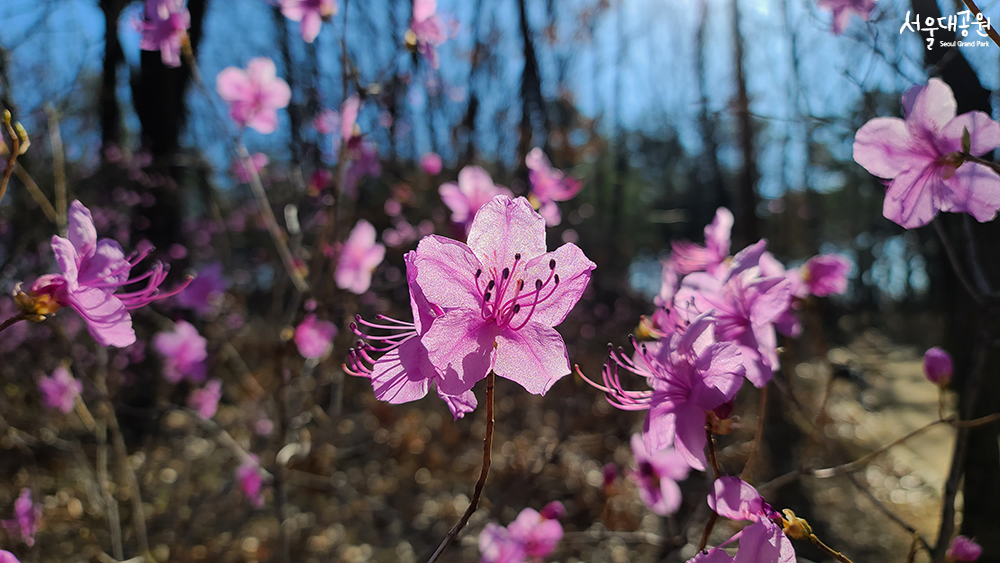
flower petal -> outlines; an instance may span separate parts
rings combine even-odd
[[[643,438],[647,451],[659,451],[671,446],[675,438],[676,426],[676,416],[673,411],[675,406],[673,403],[654,403],[647,413],[643,429]]]
[[[581,249],[574,244],[568,243],[559,247],[556,251],[544,254],[528,261],[522,278],[529,293],[534,291],[536,281],[549,282],[542,287],[540,295],[541,300],[535,307],[530,317],[531,321],[555,327],[561,323],[581,298],[589,282],[592,270],[596,269],[596,264],[587,258]],[[525,315],[530,311],[533,297],[523,297],[518,300]],[[549,266],[552,260],[556,261],[554,273],[560,278],[557,285],[554,278],[548,280],[553,271]],[[513,323],[519,323],[518,316],[514,317]]]
[[[897,177],[906,170],[926,161],[926,157],[917,156],[913,150],[911,134],[903,119],[895,118],[876,118],[869,121],[856,132],[853,148],[853,159],[874,176],[891,179]]]
[[[737,477],[723,476],[715,480],[712,491],[708,496],[707,501],[710,508],[720,516],[733,520],[756,520],[764,514],[764,500],[754,487]]]
[[[883,215],[888,219],[908,229],[924,226],[932,220],[938,211],[934,204],[934,182],[940,182],[936,167],[929,162],[926,166],[909,169],[904,172],[893,180],[888,189],[883,204]]]
[[[81,258],[86,258],[92,256],[96,249],[97,243],[97,234],[91,212],[76,199],[71,203],[68,213],[68,220],[67,237]]]
[[[236,67],[227,67],[218,74],[216,79],[217,87],[217,92],[224,101],[231,102],[237,100],[247,100],[253,96],[252,88],[249,77],[245,71]]]
[[[941,133],[941,140],[945,142],[937,147],[944,153],[962,151],[962,138],[964,131],[968,130],[970,137],[970,154],[980,156],[1000,146],[1000,124],[991,119],[989,115],[980,111],[973,111],[958,116],[951,120]]]
[[[445,401],[455,420],[463,418],[465,414],[474,411],[477,406],[477,400],[474,392],[470,390],[458,395],[449,395],[442,392],[439,386],[438,393],[441,399]]]
[[[98,343],[103,346],[113,346],[121,348],[132,344],[137,340],[132,325],[131,318],[123,303],[117,298],[104,290],[87,287],[83,287],[73,291],[68,292],[68,298],[73,309],[83,316],[87,323],[88,330]]]
[[[468,235],[468,245],[487,268],[496,265],[499,269],[510,264],[519,252],[524,260],[529,260],[546,253],[545,232],[545,219],[535,212],[527,200],[522,197],[513,200],[503,195],[495,197],[480,208],[474,219]]]
[[[54,255],[69,285],[71,290],[76,288],[79,275],[78,264],[80,259],[74,246],[69,240],[58,236],[52,236],[51,245]]]
[[[469,390],[479,381],[485,378],[494,365],[494,352],[497,333],[496,325],[491,322],[487,323],[482,317],[480,311],[459,309],[448,312],[437,318],[421,339],[428,352],[429,357],[440,377],[438,384],[440,392],[450,395],[459,395]]]
[[[946,193],[942,197],[941,211],[966,212],[970,214],[980,222],[986,222],[994,219],[1000,206],[1000,175],[987,166],[976,163],[965,163],[959,167],[951,178],[942,181]]]
[[[398,348],[387,353],[375,362],[371,376],[375,397],[379,400],[394,404],[399,404],[414,401],[424,397],[427,393],[430,381],[435,373],[427,358],[426,350],[422,350],[423,358],[413,357],[405,347],[418,339],[411,339]]]
[[[676,418],[676,433],[674,439],[674,448],[694,470],[704,471],[706,467],[705,447],[706,443],[705,420],[705,411],[686,402],[675,410]]]
[[[496,375],[509,379],[519,384],[532,394],[545,394],[552,385],[562,377],[570,373],[568,354],[562,337],[554,328],[530,320],[525,326],[517,330],[501,329],[496,338],[496,359],[494,369]]]
[[[431,234],[420,241],[414,262],[417,268],[416,282],[430,302],[442,308],[461,308],[474,311],[476,315],[480,316],[481,298],[476,288],[475,272],[483,268],[479,260],[468,246],[454,240]]]
[[[944,82],[937,78],[931,78],[927,86],[916,95],[910,112],[906,117],[906,123],[911,129],[918,128],[937,136],[951,120],[955,118],[957,109],[957,103],[951,88]]]

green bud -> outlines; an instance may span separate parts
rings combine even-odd
[[[964,126],[963,130],[962,143],[962,151],[965,153],[969,153],[971,150],[971,137],[968,128]]]

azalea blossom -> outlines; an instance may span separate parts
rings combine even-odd
[[[637,470],[630,475],[638,486],[641,500],[655,513],[664,516],[675,513],[681,505],[682,495],[677,482],[687,477],[690,467],[682,456],[670,448],[651,454],[646,446],[641,434],[634,434],[631,440],[631,447],[637,463]]]
[[[976,560],[982,555],[982,547],[974,541],[964,536],[960,535],[953,539],[946,553],[946,560],[949,562],[971,562]]]
[[[252,59],[245,70],[234,67],[227,67],[218,74],[216,81],[218,95],[230,105],[230,116],[238,126],[252,128],[261,133],[268,134],[276,130],[278,123],[277,110],[287,107],[291,97],[291,91],[287,83],[276,75],[276,68],[271,58],[261,57]]]
[[[953,372],[953,361],[951,355],[946,351],[939,347],[932,347],[925,352],[923,363],[923,367],[924,373],[928,380],[937,385],[942,386],[947,386],[951,379]]]
[[[927,225],[940,211],[969,213],[980,222],[992,221],[1000,207],[1000,177],[988,166],[971,162],[962,162],[963,136],[968,132],[970,155],[981,156],[1000,146],[1000,125],[986,113],[975,111],[956,116],[956,101],[950,87],[940,79],[932,78],[926,86],[911,88],[903,97],[905,118],[875,118],[864,125],[856,134],[853,151],[855,160],[873,175],[891,180],[884,200],[883,211],[885,217],[908,229]]]
[[[323,20],[331,17],[337,13],[337,5],[336,0],[280,0],[282,14],[290,20],[300,22],[300,32],[303,40],[311,44],[319,34]]]
[[[201,418],[210,419],[217,413],[218,403],[222,396],[222,380],[215,378],[207,382],[203,388],[193,390],[188,399],[188,407],[198,412]]]
[[[582,182],[552,167],[549,160],[541,149],[536,147],[526,155],[525,163],[529,171],[529,179],[532,189],[529,199],[545,219],[548,226],[555,226],[561,223],[561,213],[556,202],[569,200],[576,196],[582,188]]]
[[[847,290],[848,280],[847,275],[851,267],[850,262],[842,256],[834,254],[824,254],[813,257],[804,264],[801,269],[801,278],[810,294],[820,297],[836,294],[844,294]]]
[[[721,477],[713,484],[713,490],[708,496],[708,504],[718,515],[734,520],[747,520],[754,522],[720,545],[691,559],[688,563],[796,563],[794,548],[783,530],[781,524],[781,517],[764,501],[753,487],[736,477]],[[728,555],[721,547],[739,539],[739,546],[735,558]]]
[[[385,246],[376,242],[376,232],[374,227],[367,221],[361,218],[352,230],[341,251],[335,275],[337,286],[342,289],[346,289],[360,295],[364,293],[370,288],[373,270],[383,261],[385,254]]]
[[[38,521],[41,517],[42,509],[33,503],[30,489],[24,488],[15,502],[15,518],[10,520],[5,520],[1,523],[10,535],[17,533],[28,546],[33,546],[35,542],[35,537],[38,527]]]
[[[155,335],[153,342],[154,347],[163,358],[163,372],[164,378],[171,383],[177,383],[186,378],[195,383],[199,383],[205,380],[206,376],[207,340],[198,333],[196,328],[186,321],[181,320],[176,322],[173,330],[169,332],[162,332]]]
[[[468,244],[434,235],[426,237],[419,243],[416,256],[417,282],[430,303],[442,308],[445,313],[436,318],[422,339],[431,361],[443,374],[439,386],[449,395],[463,394],[491,371],[519,384],[531,393],[543,394],[560,378],[570,372],[565,342],[553,327],[562,322],[581,297],[596,266],[575,244],[567,243],[552,252],[546,252],[544,219],[533,210],[526,199],[497,196],[479,210],[469,230]]]
[[[344,370],[349,374],[370,379],[377,399],[394,404],[405,403],[423,398],[428,392],[430,384],[440,379],[440,374],[431,362],[421,339],[437,316],[443,315],[443,310],[431,304],[416,283],[417,269],[415,263],[416,251],[411,251],[404,256],[413,322],[402,321],[379,315],[378,322],[369,322],[358,316],[356,322],[351,325],[352,331],[371,342],[360,341],[357,348],[351,349]],[[477,402],[475,395],[471,390],[455,395],[448,395],[437,385],[438,394],[445,401],[456,420],[475,409]],[[389,332],[381,336],[364,333],[359,328]],[[378,359],[373,359],[372,354],[382,354]]]
[[[182,41],[190,24],[190,12],[186,9],[184,0],[146,0],[145,8],[142,19],[139,25],[142,36],[139,49],[151,51],[160,51],[163,64],[169,67],[178,67],[182,64],[180,58]]]
[[[332,340],[337,335],[337,327],[331,322],[317,320],[316,314],[309,314],[304,319],[295,329],[294,340],[300,354],[306,358],[321,359],[327,356],[333,348]]]
[[[440,173],[442,169],[442,159],[437,153],[426,153],[421,157],[420,162],[421,169],[426,173],[430,175],[436,175]]]
[[[167,276],[167,269],[160,261],[144,274],[130,279],[131,270],[151,252],[152,247],[148,245],[126,257],[119,244],[109,239],[98,240],[92,214],[78,201],[73,201],[68,211],[68,238],[53,236],[51,244],[58,264],[63,273],[42,276],[31,285],[30,295],[33,312],[45,315],[53,313],[61,307],[71,307],[86,321],[89,332],[101,346],[127,347],[136,341],[129,311],[142,307],[154,301],[170,297],[181,291],[191,282],[190,278],[171,292],[161,293],[159,288]],[[143,288],[130,292],[115,294],[119,288],[141,282],[145,284]]]
[[[254,462],[244,462],[236,469],[236,475],[243,493],[253,506],[260,509],[264,505],[263,488],[263,477],[258,473],[256,465],[258,461],[257,457],[251,454]]]
[[[682,275],[699,271],[705,271],[716,276],[723,267],[729,255],[731,243],[730,237],[734,221],[734,217],[731,211],[723,207],[719,207],[712,222],[704,228],[705,246],[683,241],[676,241],[671,243],[673,251],[669,263],[670,267],[678,274]]]
[[[82,382],[74,378],[66,366],[60,365],[53,372],[51,377],[42,376],[39,380],[38,386],[43,396],[43,403],[46,407],[59,410],[65,414],[74,410],[75,400],[82,390]]]
[[[452,222],[463,226],[467,234],[477,213],[481,207],[498,195],[502,195],[512,198],[513,194],[508,188],[494,184],[488,172],[478,166],[470,165],[465,167],[459,172],[457,184],[452,182],[446,183],[440,186],[439,193],[443,201],[452,212],[451,218]]]
[[[10,551],[0,550],[0,563],[21,563]]]
[[[223,266],[221,262],[215,262],[199,270],[196,278],[182,291],[176,295],[175,300],[179,307],[196,311],[199,315],[205,315],[217,308],[222,300],[227,288],[227,283],[223,274]]]
[[[846,29],[852,13],[857,15],[864,21],[869,21],[872,12],[876,6],[876,0],[818,0],[818,4],[819,8],[831,11],[833,15],[832,29],[833,33],[839,35]]]
[[[436,13],[436,0],[413,0],[413,12],[409,32],[407,36],[408,43],[427,60],[432,69],[436,69],[440,66],[437,52],[437,47],[443,44],[448,39],[441,18]]]
[[[521,563],[528,560],[536,561],[550,554],[563,536],[563,528],[557,519],[566,513],[560,502],[552,502],[540,512],[530,508],[524,509],[510,525],[505,528],[493,523],[488,524],[481,533],[479,540],[481,556],[480,563]]]
[[[603,386],[584,377],[585,381],[605,392],[610,404],[624,410],[648,410],[642,433],[647,451],[657,452],[672,446],[688,465],[697,470],[704,470],[706,466],[705,448],[706,444],[705,427],[707,412],[731,401],[740,387],[745,370],[739,348],[731,342],[716,342],[713,327],[715,319],[707,312],[696,318],[683,332],[674,332],[658,342],[640,345],[633,338],[634,360],[627,357],[623,350],[612,351],[603,371]],[[619,367],[644,377],[651,391],[631,391],[623,389],[619,377]]]

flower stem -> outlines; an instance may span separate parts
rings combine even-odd
[[[487,376],[486,400],[487,416],[486,432],[484,440],[483,462],[480,475],[475,487],[473,496],[467,509],[461,518],[449,532],[435,551],[427,561],[427,563],[434,563],[447,548],[456,538],[477,508],[488,474],[491,464],[491,455],[494,426],[494,374],[491,370]]]
[[[25,316],[23,313],[19,313],[4,321],[0,326],[0,333],[14,324],[20,321],[25,320]]]
[[[983,304],[984,300],[983,296],[973,285],[967,276],[959,261],[957,254],[948,237],[939,217],[932,222],[945,250],[953,270],[961,283],[972,298],[978,304]]]
[[[842,563],[853,563],[848,557],[824,544],[818,537],[811,533],[809,538],[811,541],[825,552]]]
[[[709,458],[716,480],[720,477],[721,473],[715,448],[714,440],[712,432],[712,425],[710,415],[706,411],[706,422],[705,426],[706,434],[706,440],[709,454]],[[713,511],[710,516],[702,535],[701,541],[699,547],[699,552],[704,550],[706,546],[712,531],[718,519],[718,515]]]
[[[756,460],[761,443],[765,419],[765,413],[767,405],[767,400],[768,386],[764,386],[761,390],[760,399],[757,416],[758,418],[752,447],[745,465],[740,477],[741,480],[748,482],[752,479],[754,463]]]

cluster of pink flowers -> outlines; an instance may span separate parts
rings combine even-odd
[[[525,163],[529,171],[529,178],[532,188],[529,199],[545,219],[548,226],[555,226],[561,223],[561,214],[557,202],[569,200],[576,196],[583,186],[581,181],[552,167],[550,162],[540,148],[535,148],[526,155]]]
[[[313,121],[314,128],[322,135],[332,135],[332,149],[335,154],[344,143],[344,154],[348,160],[343,179],[343,192],[354,197],[359,181],[367,176],[376,177],[382,172],[376,146],[364,138],[357,124],[357,119],[362,107],[361,99],[356,95],[352,95],[343,102],[339,113],[332,110],[323,110]]]
[[[71,307],[86,321],[89,332],[101,346],[127,347],[137,341],[129,311],[177,294],[191,282],[190,278],[170,292],[161,293],[159,288],[167,277],[167,268],[160,262],[155,263],[152,269],[139,276],[131,277],[131,270],[153,250],[149,244],[126,257],[120,245],[111,239],[98,240],[93,218],[89,210],[78,201],[72,201],[68,213],[68,238],[53,236],[51,246],[62,273],[42,276],[31,285],[30,296],[36,307],[44,305],[45,312],[51,313],[62,307]],[[121,287],[144,282],[144,287],[132,292],[116,293]]]
[[[508,188],[494,184],[488,172],[479,166],[471,165],[465,167],[459,172],[457,183],[451,182],[440,185],[439,193],[444,203],[452,211],[451,218],[452,222],[463,227],[465,234],[469,233],[473,220],[480,208],[497,196],[501,195],[509,197],[514,197],[512,193]]]
[[[720,516],[733,520],[753,522],[721,544],[692,558],[688,563],[795,563],[796,559],[793,546],[783,530],[783,519],[759,494],[752,486],[736,477],[721,477],[714,482],[713,490],[708,496],[708,504],[713,511]],[[734,558],[721,548],[738,539],[740,545]]]
[[[552,501],[540,512],[530,508],[524,509],[506,528],[489,522],[479,536],[479,547],[481,555],[480,563],[522,563],[526,561],[537,561],[551,553],[563,536],[563,529],[558,519],[565,515],[565,508],[557,501]]]
[[[303,40],[309,43],[313,42],[320,32],[323,20],[327,20],[337,13],[337,0],[280,0],[282,14],[291,21],[300,22],[300,32]]]
[[[348,372],[371,378],[378,399],[396,403],[412,401],[424,396],[433,382],[457,419],[477,405],[470,389],[490,372],[516,382],[532,393],[543,394],[559,379],[570,372],[566,345],[554,327],[561,323],[583,294],[595,265],[574,244],[566,244],[551,252],[546,252],[544,220],[524,198],[511,199],[501,194],[482,206],[469,228],[468,244],[434,235],[423,238],[415,251],[406,255],[407,275],[414,321],[407,322],[381,317],[374,323],[360,319],[351,327],[366,340],[350,353]],[[392,333],[386,336],[375,336],[361,332],[359,326]],[[375,360],[371,354],[384,354]]]
[[[185,5],[185,0],[146,0],[143,15],[139,27],[142,34],[140,49],[151,51],[160,51],[163,64],[169,67],[179,67],[181,63],[180,57],[182,46],[182,42],[190,25],[190,14]]]
[[[33,546],[35,542],[35,535],[38,529],[38,520],[40,519],[42,511],[41,507],[33,503],[30,489],[24,488],[15,503],[15,515],[14,519],[0,521],[3,526],[11,536],[15,535],[19,535],[24,542],[29,546]]]
[[[207,358],[207,340],[199,334],[196,328],[188,322],[182,320],[176,322],[173,331],[158,333],[153,340],[154,347],[163,358],[163,372],[164,378],[171,383],[178,383],[187,378],[194,383],[200,383],[205,380],[207,373],[205,362]]]
[[[263,134],[269,134],[275,131],[278,125],[278,117],[277,110],[284,108],[290,103],[291,91],[287,83],[276,75],[276,66],[270,58],[261,57],[250,60],[246,70],[234,67],[227,67],[219,73],[216,79],[217,91],[221,98],[229,104],[231,119],[240,127],[249,127]]]
[[[438,69],[439,63],[437,48],[447,40],[447,34],[440,16],[436,13],[437,9],[436,0],[414,0],[412,18],[410,24],[410,32],[416,51],[422,55],[433,69]]]
[[[376,242],[377,233],[373,225],[362,219],[354,227],[340,252],[339,259],[335,275],[335,280],[338,287],[360,295],[368,291],[371,284],[373,270],[385,259],[385,246]]]
[[[82,390],[82,382],[74,378],[66,366],[61,365],[53,371],[51,378],[44,376],[40,378],[38,385],[43,397],[43,402],[46,407],[58,410],[66,414],[74,410],[76,398]]]

